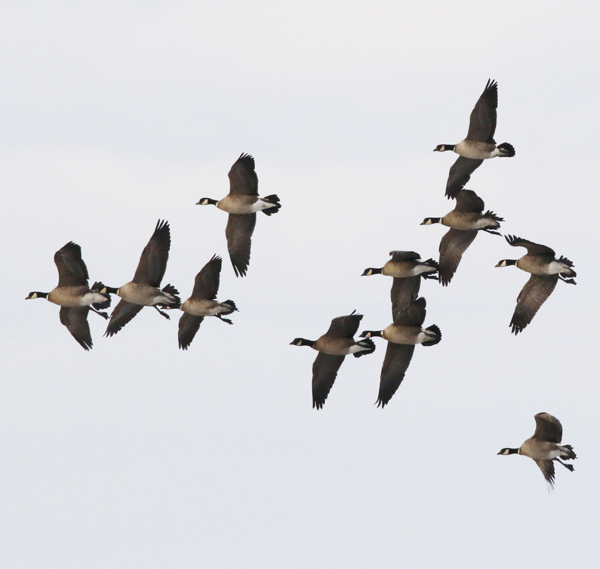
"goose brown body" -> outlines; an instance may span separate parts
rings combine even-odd
[[[498,157],[511,157],[515,155],[514,148],[508,142],[497,145],[494,139],[497,117],[498,95],[497,82],[489,79],[485,88],[478,100],[470,115],[469,128],[466,138],[457,144],[446,144],[438,145],[434,150],[439,152],[450,151],[457,153],[459,157],[450,169],[446,189],[446,196],[453,199],[470,179],[471,174],[487,159]]]
[[[327,332],[315,341],[299,338],[294,339],[290,344],[298,346],[308,346],[320,352],[313,364],[312,392],[313,396],[313,408],[320,409],[322,408],[335,381],[338,371],[346,356],[351,354],[357,358],[375,351],[375,346],[372,340],[368,339],[356,341],[353,338],[357,331],[363,316],[354,312],[349,315],[334,318]]]
[[[516,307],[510,323],[511,329],[514,334],[520,333],[531,321],[539,309],[555,289],[557,282],[561,280],[569,284],[576,284],[574,279],[577,275],[570,260],[562,256],[557,259],[553,249],[518,237],[508,235],[505,240],[513,247],[524,247],[528,250],[526,255],[517,260],[506,259],[499,261],[496,267],[504,267],[512,265],[532,275],[519,294]]]
[[[199,272],[196,276],[192,294],[180,307],[184,314],[180,317],[178,335],[179,347],[184,350],[189,347],[205,317],[216,317],[226,323],[232,324],[231,320],[222,317],[238,310],[235,304],[231,299],[224,302],[217,302],[215,299],[219,290],[222,261],[221,257],[214,255]]]
[[[181,303],[177,289],[171,285],[165,285],[161,290],[160,285],[165,273],[170,249],[170,228],[168,222],[159,220],[151,237],[142,253],[133,280],[118,288],[105,287],[105,291],[118,295],[122,298],[113,311],[105,335],[109,337],[115,335],[141,311],[144,306],[152,306],[163,316],[169,320],[168,315],[160,310],[158,306],[178,307]]]
[[[91,349],[93,345],[87,317],[90,310],[108,319],[106,313],[98,311],[109,307],[111,302],[110,295],[102,292],[104,284],[97,282],[90,288],[88,284],[89,275],[85,264],[82,258],[80,246],[73,242],[69,242],[54,254],[54,259],[59,275],[58,286],[48,293],[36,291],[29,294],[26,299],[45,298],[50,302],[61,306],[60,315],[60,320],[79,344],[86,350]]]
[[[566,464],[561,460],[571,460],[577,458],[572,446],[562,444],[562,425],[557,418],[547,413],[543,412],[535,415],[536,429],[532,437],[528,439],[518,448],[504,448],[500,450],[499,455],[519,454],[533,459],[541,470],[551,489],[554,485],[555,477],[555,471],[554,462],[558,462],[572,472],[574,468],[571,464]]]
[[[452,279],[465,252],[474,240],[480,230],[496,235],[501,235],[496,231],[500,226],[500,222],[505,220],[489,210],[484,213],[485,203],[474,191],[463,189],[456,194],[456,205],[453,210],[441,218],[426,218],[421,225],[430,225],[436,222],[451,228],[443,237],[439,247],[439,273],[440,283],[446,287]]]
[[[256,213],[261,211],[269,216],[278,212],[281,206],[278,196],[274,194],[259,198],[258,191],[258,179],[255,169],[255,161],[251,155],[242,153],[238,159],[232,166],[228,175],[230,182],[230,193],[219,201],[209,198],[201,198],[196,205],[216,205],[217,208],[229,213],[228,222],[226,228],[226,235],[228,250],[233,268],[236,276],[242,277],[246,275],[250,261],[251,241],[256,222]]]

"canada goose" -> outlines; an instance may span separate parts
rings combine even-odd
[[[426,218],[420,225],[429,225],[437,223],[450,227],[450,229],[441,240],[439,250],[440,254],[439,269],[440,281],[443,286],[447,286],[450,282],[457,269],[463,254],[481,230],[496,235],[501,234],[494,230],[500,228],[500,222],[505,221],[489,210],[484,213],[484,202],[474,191],[462,189],[456,194],[456,207],[442,218]]]
[[[195,283],[192,295],[179,308],[185,313],[180,317],[178,339],[180,349],[187,350],[194,338],[205,316],[214,316],[226,323],[232,324],[231,320],[222,317],[237,311],[235,303],[230,299],[220,303],[215,300],[219,288],[222,263],[221,257],[214,255],[195,277]]]
[[[426,301],[422,296],[400,311],[393,311],[394,323],[380,331],[365,331],[360,334],[362,338],[381,337],[388,341],[388,345],[381,372],[379,393],[377,401],[377,406],[385,407],[397,390],[402,382],[413,355],[416,343],[425,346],[431,346],[440,342],[442,335],[440,330],[435,324],[425,329],[421,328],[426,315]]]
[[[366,268],[361,276],[368,276],[379,274],[393,277],[393,282],[390,294],[391,298],[393,311],[399,311],[416,299],[420,288],[421,278],[437,280],[438,263],[432,259],[423,261],[418,253],[411,251],[392,251],[388,254],[392,257],[382,268]]]
[[[564,278],[577,276],[576,272],[572,269],[573,263],[565,257],[555,258],[555,252],[550,248],[510,235],[505,237],[509,245],[516,247],[524,247],[528,250],[526,255],[517,260],[506,259],[499,261],[496,267],[503,267],[514,265],[532,275],[521,291],[517,299],[517,305],[510,324],[515,335],[522,331],[531,321],[541,306],[553,291],[559,279],[569,284],[576,284],[573,278]]]
[[[246,276],[250,258],[251,240],[256,221],[256,212],[261,211],[267,215],[277,213],[281,207],[278,196],[273,194],[262,198],[258,196],[258,180],[255,170],[255,161],[251,155],[242,153],[229,171],[230,191],[226,197],[218,201],[210,198],[201,198],[197,205],[215,205],[220,209],[229,213],[229,217],[226,229],[226,235],[230,257],[236,276]]]
[[[105,287],[103,291],[121,296],[121,300],[113,311],[105,335],[109,337],[117,333],[140,312],[144,306],[152,306],[163,316],[169,320],[168,315],[158,308],[167,306],[178,307],[181,302],[176,288],[169,284],[160,289],[160,284],[165,272],[170,248],[170,230],[168,222],[159,220],[153,234],[141,255],[139,263],[132,281],[118,288]]]
[[[470,175],[482,164],[483,160],[496,157],[515,157],[515,151],[512,145],[506,142],[496,146],[494,135],[496,127],[498,97],[497,82],[489,79],[471,114],[467,137],[456,145],[446,144],[439,145],[433,150],[438,152],[453,151],[460,155],[450,170],[446,188],[446,195],[450,198],[454,198],[470,179]]]
[[[313,363],[312,391],[313,395],[313,408],[321,409],[324,404],[336,378],[339,369],[346,355],[352,354],[357,358],[375,351],[375,343],[369,339],[354,341],[353,337],[358,329],[363,316],[353,311],[350,315],[333,318],[329,330],[317,340],[313,341],[302,338],[295,338],[290,345],[303,346],[308,346],[320,352]]]
[[[571,445],[560,445],[562,438],[562,426],[558,419],[547,413],[543,412],[535,415],[536,427],[534,434],[522,444],[520,448],[503,448],[497,455],[519,454],[532,458],[541,470],[551,490],[554,486],[555,476],[554,460],[558,462],[572,472],[574,471],[573,465],[566,464],[559,459],[576,459],[577,457]]]
[[[49,301],[60,306],[60,321],[83,348],[87,350],[92,349],[92,341],[87,317],[90,309],[107,320],[108,315],[98,310],[108,308],[111,302],[110,296],[100,291],[105,287],[102,283],[96,282],[91,288],[87,285],[89,276],[86,265],[82,259],[80,246],[73,242],[69,242],[54,254],[54,259],[59,275],[59,283],[51,292],[47,293],[36,291],[29,293],[26,299],[45,298]]]

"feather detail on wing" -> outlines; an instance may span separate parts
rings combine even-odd
[[[339,369],[344,360],[345,356],[327,354],[320,352],[317,356],[313,364],[312,392],[313,394],[313,408],[321,409],[322,408],[335,381]]]
[[[426,302],[425,298],[421,297],[402,310],[394,320],[394,324],[401,326],[421,326],[425,320],[426,312]]]
[[[230,182],[230,195],[258,195],[258,179],[255,170],[255,163],[254,159],[251,155],[242,153],[238,159],[231,168],[228,174]]]
[[[510,323],[513,333],[517,334],[522,331],[531,321],[541,306],[553,291],[558,281],[558,275],[544,276],[540,276],[532,274],[520,293],[517,299],[517,305]]]
[[[495,144],[494,137],[496,126],[498,98],[497,83],[492,80],[488,80],[485,89],[471,112],[467,139],[472,140]]]
[[[548,256],[554,258],[555,256],[555,251],[547,246],[538,244],[512,235],[506,235],[505,238],[508,244],[514,247],[522,247],[527,248],[528,254],[535,255]]]
[[[536,423],[536,429],[532,438],[553,443],[560,444],[562,440],[562,425],[555,417],[547,413],[539,413],[534,416]]]
[[[395,321],[400,312],[415,300],[418,296],[420,288],[421,280],[421,276],[413,276],[415,277],[400,278],[394,277],[390,295],[391,297],[393,321]]]
[[[255,227],[256,219],[256,214],[229,214],[229,217],[226,229],[226,235],[228,246],[229,255],[236,275],[242,277],[246,275],[250,259],[251,239]]]
[[[88,305],[83,307],[61,307],[59,314],[61,323],[67,328],[75,340],[86,350],[92,349],[92,339],[87,318],[89,311]]]
[[[159,220],[152,236],[143,251],[132,282],[147,284],[158,288],[164,276],[169,255],[170,246],[171,242],[170,237],[170,230],[168,222]]]
[[[485,206],[483,201],[473,190],[462,189],[456,196],[456,202],[455,211],[460,212],[472,212],[479,213],[483,212]]]
[[[347,338],[353,338],[357,331],[363,316],[354,312],[352,314],[335,318],[331,321],[331,325],[326,334],[327,336]]]
[[[389,341],[387,348],[381,372],[379,393],[377,401],[377,406],[385,407],[397,390],[402,382],[413,355],[415,347],[414,345],[396,344]]]
[[[144,305],[133,304],[121,299],[113,311],[106,331],[105,336],[110,337],[114,335],[118,332],[138,314],[142,309]]]
[[[183,313],[179,321],[178,340],[180,349],[187,350],[194,338],[204,318],[203,316],[195,316],[187,313]]]
[[[440,251],[439,272],[440,282],[444,287],[449,284],[453,277],[461,260],[463,254],[473,241],[477,235],[477,230],[457,230],[451,228],[444,236],[441,241],[439,251]]]
[[[86,265],[82,259],[80,246],[73,242],[69,242],[54,254],[54,261],[57,267],[59,274],[59,287],[83,286],[87,286],[89,277]]]
[[[473,159],[460,156],[459,157],[450,169],[446,187],[446,196],[449,198],[455,198],[459,191],[463,189],[470,179],[471,174],[482,164],[483,160],[481,159]]]
[[[534,460],[542,472],[551,489],[554,487],[555,477],[555,469],[554,464],[552,460]]]
[[[220,281],[220,274],[222,266],[222,261],[221,257],[214,255],[210,260],[200,271],[195,278],[195,283],[191,298],[199,300],[214,300],[216,297],[218,292]]]

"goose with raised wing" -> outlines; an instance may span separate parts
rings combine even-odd
[[[504,267],[513,265],[522,270],[532,275],[521,291],[517,299],[517,304],[510,325],[514,334],[521,332],[531,321],[541,306],[554,290],[559,279],[569,284],[576,284],[574,277],[578,276],[573,267],[573,262],[562,256],[557,259],[554,250],[548,247],[511,235],[505,237],[509,245],[516,247],[523,247],[527,249],[527,254],[518,260],[506,259],[499,261],[496,267]]]
[[[518,448],[502,448],[498,455],[518,454],[532,458],[541,470],[551,490],[555,481],[555,471],[554,462],[558,462],[570,471],[574,471],[573,465],[564,463],[561,459],[566,460],[573,460],[577,457],[571,445],[562,445],[562,426],[557,418],[547,413],[543,412],[535,415],[536,427],[534,434]]]
[[[141,255],[139,263],[132,281],[118,288],[105,287],[104,292],[115,294],[122,298],[113,311],[105,335],[109,337],[115,335],[141,311],[144,306],[152,306],[160,314],[169,320],[169,315],[159,309],[162,307],[178,308],[181,303],[177,289],[169,284],[160,289],[160,284],[165,274],[170,248],[170,230],[168,222],[159,220],[153,234]]]
[[[357,358],[375,351],[375,343],[369,339],[355,341],[353,338],[357,331],[363,316],[354,312],[349,315],[334,318],[327,332],[315,341],[299,338],[294,339],[290,345],[301,346],[308,346],[319,352],[313,364],[312,392],[313,396],[313,408],[320,409],[322,408],[335,381],[338,371],[346,356],[351,354]]]
[[[86,350],[91,349],[93,345],[87,317],[90,310],[107,319],[108,315],[100,310],[108,308],[111,302],[110,295],[104,292],[104,285],[98,281],[90,288],[88,284],[89,277],[87,268],[82,258],[80,246],[73,242],[69,242],[55,253],[54,259],[59,275],[58,286],[48,293],[38,291],[30,292],[26,299],[44,298],[51,302],[60,306],[60,320],[79,344]]]
[[[223,317],[238,310],[233,300],[228,300],[221,302],[215,301],[220,283],[220,274],[222,266],[222,261],[221,257],[214,255],[195,277],[195,282],[192,294],[179,308],[184,312],[179,321],[179,330],[178,335],[179,347],[184,350],[188,349],[205,317],[213,316],[228,324],[232,324],[231,320]]]
[[[385,407],[397,390],[404,378],[412,358],[416,344],[430,346],[435,345],[441,341],[442,335],[438,325],[432,325],[426,328],[422,328],[426,315],[426,300],[422,297],[415,300],[406,307],[399,311],[393,311],[393,323],[382,330],[376,331],[363,331],[360,336],[365,338],[378,337],[385,339],[388,343],[380,377],[380,385],[377,406]]]
[[[429,225],[439,223],[451,228],[443,237],[440,243],[439,278],[441,284],[446,287],[451,281],[466,250],[474,240],[480,230],[491,234],[500,235],[496,230],[504,219],[489,210],[484,213],[484,202],[474,191],[463,189],[456,196],[456,207],[442,218],[427,217],[420,225]]]
[[[398,312],[415,300],[418,296],[421,283],[421,278],[437,280],[438,263],[432,259],[422,260],[419,254],[413,251],[392,251],[388,254],[393,257],[380,268],[366,268],[361,276],[369,276],[379,274],[394,277],[390,293],[393,312]]]
[[[251,241],[256,221],[256,213],[260,211],[269,216],[278,212],[281,207],[278,196],[274,194],[263,197],[258,197],[258,179],[255,170],[255,161],[251,155],[242,153],[229,171],[230,191],[228,195],[220,200],[203,197],[195,205],[213,205],[222,210],[229,213],[229,217],[226,229],[226,235],[229,254],[236,276],[242,277],[246,275],[250,261]]]
[[[446,190],[446,195],[452,199],[468,182],[472,173],[482,164],[483,160],[498,157],[515,157],[515,151],[512,145],[508,143],[496,144],[494,139],[497,117],[498,93],[497,81],[489,80],[471,113],[467,137],[457,144],[440,144],[433,150],[438,152],[451,151],[458,153],[459,157],[450,169]]]

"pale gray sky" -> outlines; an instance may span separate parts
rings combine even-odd
[[[410,2],[320,1],[285,4],[270,2],[25,2],[5,7],[0,27],[0,68],[4,85],[0,117],[1,186],[5,212],[0,253],[4,312],[0,328],[2,379],[0,383],[0,565],[10,569],[315,568],[407,567],[414,568],[598,567],[599,453],[598,431],[597,258],[598,15],[594,5],[581,2]],[[499,81],[498,142],[512,142],[517,157],[483,164],[469,184],[505,221],[502,231],[545,244],[576,262],[578,286],[559,285],[529,327],[515,338],[508,327],[517,295],[529,276],[514,268],[494,269],[498,260],[521,254],[498,237],[481,234],[467,252],[449,288],[430,281],[421,287],[428,304],[427,323],[440,326],[444,340],[432,349],[418,346],[404,383],[384,411],[375,407],[385,343],[371,356],[345,361],[323,411],[311,409],[311,368],[316,352],[288,345],[294,337],[317,338],[335,317],[356,310],[364,314],[363,329],[378,329],[390,323],[389,277],[360,278],[365,267],[383,265],[392,249],[414,250],[433,258],[445,228],[419,226],[424,217],[445,215],[453,206],[443,194],[453,155],[432,153],[436,144],[458,142],[466,134],[469,114],[489,77]],[[237,302],[234,327],[206,319],[187,353],[177,349],[177,312],[170,322],[146,309],[113,339],[102,338],[107,323],[90,315],[94,349],[86,354],[58,321],[58,307],[42,301],[23,302],[29,291],[53,289],[57,281],[53,253],[71,239],[80,245],[92,279],[117,287],[129,280],[159,217],[170,221],[173,246],[165,280],[189,296],[195,274],[215,253],[224,256],[219,297]],[[220,198],[228,192],[227,171],[242,151],[255,156],[261,194],[278,193],[284,206],[276,216],[258,218],[248,278],[236,279],[226,254],[224,212],[194,206],[201,196]],[[558,466],[555,492],[549,495],[542,475],[530,458],[496,456],[501,447],[517,447],[535,430],[533,415],[542,410],[556,415],[579,456],[573,474]]]

